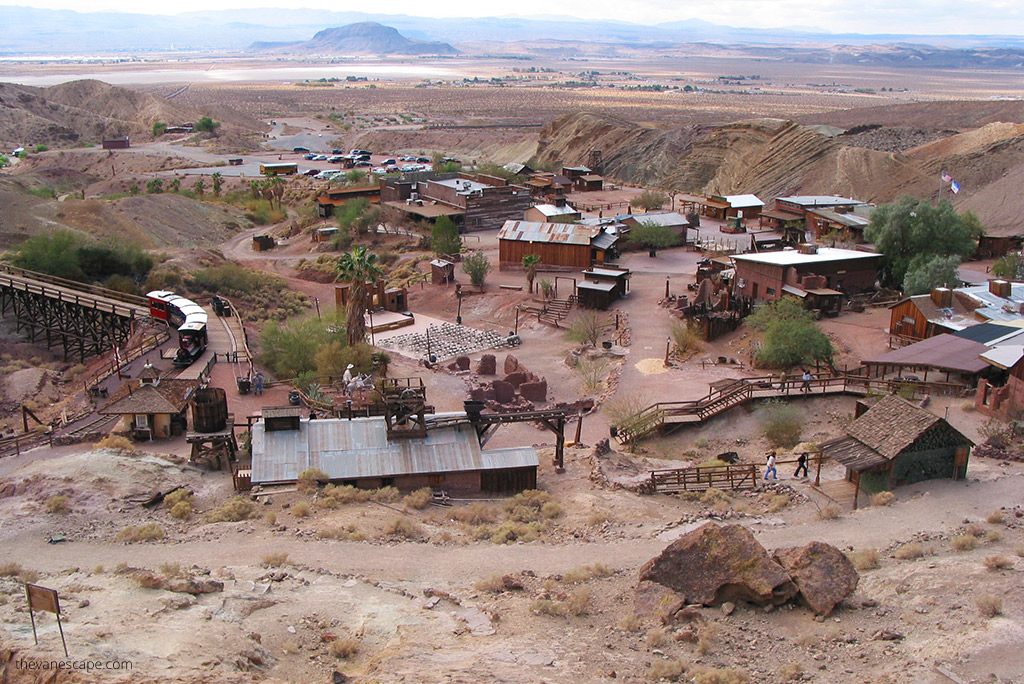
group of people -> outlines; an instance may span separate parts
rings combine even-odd
[[[767,455],[766,471],[763,479],[768,480],[770,475],[773,480],[778,480],[776,464],[776,451],[770,450]],[[808,477],[807,458],[806,453],[798,453],[797,467],[793,477]]]

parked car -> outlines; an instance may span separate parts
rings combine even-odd
[[[314,153],[308,153],[303,156],[304,159],[309,160],[313,160],[318,156]]]
[[[431,163],[431,159],[427,157],[418,157],[416,160],[418,163],[427,164]]]
[[[357,157],[357,161],[365,161],[367,162],[371,161],[371,155],[369,154],[362,154]]]
[[[319,172],[319,170],[314,168],[313,169],[309,169],[301,173],[304,175],[313,177],[317,175]]]
[[[387,170],[381,167],[377,167],[372,169],[372,174],[381,176],[386,174]]]
[[[382,164],[384,166],[396,164],[396,160],[390,158],[383,161]]]
[[[359,161],[355,162],[355,166],[358,167],[371,167],[372,165],[370,161],[360,160],[362,161]]]
[[[334,155],[330,157],[329,156],[328,161],[332,163],[340,163],[343,159],[343,157],[339,155]]]
[[[407,164],[400,167],[400,171],[405,172],[410,172],[415,171],[415,169],[413,165],[409,165]]]
[[[338,149],[332,149],[331,153],[334,155],[343,155],[346,153],[342,150]]]
[[[325,155],[316,155],[314,159],[316,161],[325,161],[329,158]]]
[[[310,151],[308,148],[304,147],[294,147],[293,150],[294,153],[309,153]]]

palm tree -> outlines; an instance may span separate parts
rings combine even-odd
[[[532,294],[534,290],[534,281],[537,275],[538,267],[540,263],[540,256],[536,254],[528,254],[523,256],[522,261],[529,287],[529,293]]]
[[[346,310],[346,331],[348,342],[351,346],[365,341],[366,333],[364,316],[366,308],[367,285],[378,282],[384,272],[377,264],[377,255],[368,251],[366,247],[356,247],[350,251],[341,255],[338,262],[339,276],[350,283],[348,304]]]
[[[211,177],[213,185],[213,192],[216,197],[219,197],[221,192],[223,180],[222,179],[222,175],[218,172],[214,172]]]

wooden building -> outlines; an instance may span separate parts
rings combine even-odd
[[[805,230],[811,235],[815,235],[817,230],[817,222],[821,220],[821,216],[814,213],[825,210],[837,213],[842,212],[849,212],[866,203],[858,200],[836,196],[818,195],[798,195],[794,196],[777,197],[774,201],[774,209],[778,211],[797,215],[803,218]]]
[[[595,264],[603,264],[614,252],[619,235],[608,231],[606,227],[577,224],[506,221],[498,235],[499,245],[499,265],[501,270],[517,269],[522,267],[523,256],[534,254],[540,256],[540,265],[547,268],[560,267],[576,270],[586,269]]]
[[[576,284],[579,307],[584,308],[606,310],[618,299],[625,296],[629,289],[630,270],[613,266],[606,265],[602,267],[593,267],[582,272],[584,280]]]
[[[435,285],[447,285],[455,281],[455,263],[444,259],[436,258],[430,261],[431,269],[431,283]]]
[[[593,174],[586,174],[573,178],[573,190],[576,192],[594,192],[604,190],[604,180],[601,176]]]
[[[875,207],[867,204],[850,207],[840,206],[832,208],[814,208],[806,210],[805,219],[805,225],[818,241],[829,235],[837,235],[845,242],[865,243],[864,232],[870,224],[870,215]]]
[[[961,385],[965,389],[974,387],[983,373],[989,369],[989,365],[980,356],[990,349],[984,343],[944,333],[894,350],[862,362],[869,370],[869,374],[874,377],[885,377],[892,373],[905,378],[911,375],[925,381],[953,383]]]
[[[388,311],[401,313],[407,311],[408,307],[407,288],[387,288],[384,280],[379,282],[367,284],[366,288],[367,296],[367,307],[372,310],[382,309]],[[339,312],[344,311],[348,302],[349,283],[335,285],[336,306]]]
[[[119,415],[123,418],[118,429],[128,433],[135,439],[164,439],[183,434],[187,426],[187,410],[201,383],[195,380],[161,378],[158,370],[148,363],[135,379],[124,382],[97,412],[102,415]]]
[[[428,430],[425,435],[390,437],[385,417],[371,418],[298,420],[298,428],[270,429],[263,419],[252,426],[252,484],[294,482],[305,468],[317,468],[326,473],[331,482],[369,489],[390,486],[409,491],[425,487],[440,488],[454,496],[507,495],[536,487],[539,462],[536,448],[524,447],[482,450],[474,427],[465,422]]]
[[[846,428],[847,436],[823,443],[820,448],[825,455],[845,466],[847,481],[854,483],[858,494],[862,490],[868,493],[891,490],[897,487],[932,479],[962,479],[966,477],[970,452],[973,442],[943,419],[896,395],[887,395],[857,418]]]
[[[523,217],[525,221],[532,222],[561,222],[565,223],[574,222],[581,220],[583,214],[564,202],[560,205],[554,204],[539,204],[529,208],[524,213]]]
[[[783,296],[785,286],[790,286],[790,295],[795,290],[827,289],[850,295],[873,289],[882,255],[873,253],[808,245],[801,245],[799,250],[789,249],[773,252],[733,255],[736,268],[734,283],[734,294],[756,300],[771,301]]]
[[[129,136],[125,135],[123,136],[104,137],[102,140],[102,149],[106,150],[125,149],[130,149],[130,141]]]
[[[979,323],[973,312],[976,307],[969,298],[960,295],[950,288],[934,288],[929,294],[917,295],[905,298],[890,307],[890,343],[903,344],[923,340],[939,334],[955,332]]]
[[[510,185],[500,178],[482,175],[476,176],[463,173],[438,174],[431,172],[416,174],[407,174],[400,178],[382,179],[380,200],[413,216],[433,220],[442,215],[447,215],[454,221],[461,223],[463,231],[467,232],[499,228],[505,221],[518,218],[533,205],[530,189],[519,185]]]
[[[358,198],[365,198],[374,204],[381,202],[381,189],[379,185],[350,188],[338,188],[330,189],[316,197],[317,213],[320,218],[327,218],[332,216],[336,208]]]
[[[739,195],[727,195],[713,198],[715,199],[723,199],[729,205],[725,212],[726,218],[740,218],[746,220],[758,219],[765,204],[760,198],[753,194],[743,194]]]

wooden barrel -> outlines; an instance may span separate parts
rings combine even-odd
[[[207,387],[197,391],[193,406],[193,428],[196,432],[205,433],[219,432],[225,429],[227,418],[227,403],[225,390],[218,387]]]

